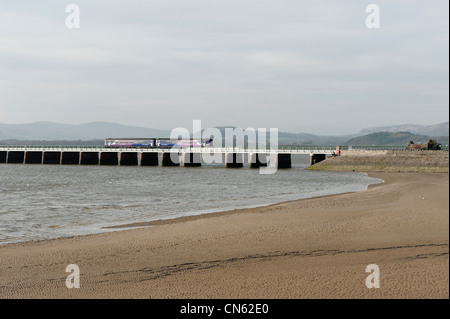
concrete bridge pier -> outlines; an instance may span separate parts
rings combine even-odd
[[[202,165],[201,162],[201,155],[200,153],[196,153],[184,152],[182,156],[182,166],[187,167],[199,167]]]
[[[161,155],[161,166],[170,167],[176,166],[180,166],[180,154],[176,152],[163,152]]]
[[[25,154],[25,164],[42,164],[43,162],[43,152],[41,151],[27,151]]]
[[[159,165],[158,154],[157,152],[142,152],[140,155],[140,165],[143,166],[157,166]]]
[[[23,164],[25,159],[25,152],[23,151],[9,151],[7,155],[7,163],[16,164]]]
[[[61,155],[61,164],[66,165],[79,165],[80,163],[80,152],[67,152],[63,151]]]
[[[225,156],[225,167],[228,168],[242,168],[244,160],[243,159],[243,154],[241,153],[226,153]]]
[[[100,152],[99,157],[99,164],[102,165],[106,165],[115,166],[119,165],[118,152]]]
[[[45,151],[43,155],[43,158],[42,163],[45,164],[61,164],[61,152],[55,151]]]
[[[80,164],[83,165],[98,165],[99,163],[99,152],[81,152],[80,157]]]
[[[292,168],[291,155],[290,153],[279,153],[277,154],[276,155],[276,163],[277,168],[282,168],[280,169],[287,168]]]
[[[137,166],[138,164],[138,159],[137,152],[123,152],[119,153],[119,162],[121,166]]]
[[[263,153],[251,153],[249,159],[250,164],[250,168],[256,168],[263,167],[267,167],[268,161],[268,159],[267,154]]]
[[[326,154],[311,154],[310,157],[310,165],[313,165],[322,161],[326,159]]]
[[[6,163],[7,161],[7,151],[0,151],[0,163]]]

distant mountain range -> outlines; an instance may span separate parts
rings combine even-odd
[[[430,125],[423,125],[407,124],[390,126],[378,127],[371,127],[364,129],[360,131],[360,135],[364,135],[372,133],[381,132],[409,132],[415,134],[423,135],[428,136],[449,136],[449,122],[445,122],[440,124]]]
[[[0,144],[6,144],[11,145],[15,144],[70,145],[78,144],[101,145],[104,138],[125,137],[135,138],[142,137],[170,137],[171,130],[162,130],[140,127],[129,126],[116,123],[102,122],[95,122],[77,125],[63,124],[48,122],[36,122],[28,124],[0,124]],[[278,139],[279,145],[290,145],[307,146],[311,145],[320,146],[351,145],[406,145],[411,139],[416,143],[426,142],[430,139],[436,139],[439,143],[448,144],[449,128],[449,122],[432,125],[416,125],[408,124],[393,126],[367,128],[354,135],[330,136],[322,136],[306,133],[297,133],[279,132]],[[225,135],[225,127],[218,127],[224,137]]]
[[[162,130],[140,127],[129,126],[115,123],[101,122],[94,122],[78,125],[62,124],[50,122],[37,122],[28,124],[0,124],[0,140],[78,140],[86,140],[122,137],[165,137],[170,135],[170,130]]]
[[[407,145],[411,140],[416,144],[421,144],[425,143],[431,139],[435,140],[439,143],[443,145],[448,145],[449,141],[449,136],[431,136],[416,134],[408,132],[377,132],[373,133],[356,137],[349,140],[343,145],[350,145],[357,146],[355,145],[370,146],[376,146],[397,145],[395,146]]]

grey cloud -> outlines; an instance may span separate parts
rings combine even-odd
[[[193,119],[202,119],[212,125],[260,126],[303,131],[315,121],[320,122],[322,133],[352,133],[366,126],[422,121],[427,110],[426,124],[441,122],[443,117],[448,117],[448,18],[445,1],[378,1],[382,11],[382,28],[378,30],[365,29],[365,4],[356,0],[339,2],[333,1],[170,0],[125,2],[121,1],[30,1],[0,3],[0,122],[20,123],[44,120],[74,124],[95,121],[107,121],[165,129],[183,125],[189,127]],[[76,2],[81,8],[81,28],[75,31],[65,28],[65,5]]]

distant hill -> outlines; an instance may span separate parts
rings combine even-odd
[[[148,128],[129,126],[115,123],[99,122],[95,122],[77,125],[63,124],[48,122],[37,122],[28,124],[0,124],[0,140],[14,139],[19,140],[46,140],[50,141],[61,140],[82,140],[103,139],[111,137],[164,137],[169,136],[171,130],[159,130]]]
[[[333,136],[321,136],[312,134],[304,133],[291,133],[279,132],[279,145],[287,145],[310,146],[333,146],[342,145],[350,138],[355,135]]]
[[[410,140],[417,144],[425,143],[431,139],[435,139],[439,143],[448,144],[448,136],[444,137],[432,137],[424,135],[415,134],[408,132],[378,132],[360,136],[350,139],[342,145],[351,145],[355,146],[357,145],[374,146],[403,145],[407,146]]]
[[[77,125],[64,124],[49,122],[36,122],[27,124],[0,124],[0,140],[2,144],[13,145],[73,145],[77,143],[85,145],[98,145],[100,140],[111,137],[170,137],[171,130],[159,130],[148,128],[128,126],[115,123],[99,122],[94,122]],[[351,136],[322,136],[306,133],[295,133],[279,132],[279,145],[296,145],[300,146],[317,145],[332,146],[341,144],[348,140]],[[233,126],[219,126],[218,128],[225,139],[225,128],[237,128]],[[269,132],[267,132],[267,138],[269,138]]]
[[[449,136],[449,122],[439,123],[441,124],[430,125],[426,125],[406,124],[390,126],[378,127],[371,127],[364,129],[360,131],[360,135],[366,135],[371,133],[382,132],[409,132],[414,134],[430,136]]]
[[[278,132],[278,144],[281,146],[308,146],[312,145],[317,146],[335,146],[340,145],[346,141],[353,136],[352,135],[340,136],[320,136],[312,134],[306,133],[298,133]],[[233,126],[218,126],[214,128],[216,128],[221,132],[223,140],[223,145],[227,144],[226,143],[226,129],[237,129]],[[267,130],[266,135],[267,142],[270,138],[269,130]],[[231,142],[229,139],[228,141],[230,144]],[[217,138],[216,140],[216,146],[217,144]]]

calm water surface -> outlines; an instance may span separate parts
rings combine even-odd
[[[293,156],[293,169],[279,170],[274,175],[261,175],[257,169],[228,169],[218,166],[196,168],[170,167],[140,167],[80,166],[0,164],[0,244],[23,241],[65,237],[109,231],[101,227],[135,222],[148,221],[238,208],[265,205],[290,200],[330,194],[364,190],[368,185],[381,181],[358,173],[342,172],[317,172],[303,170],[309,163],[309,156]]]

